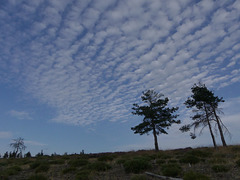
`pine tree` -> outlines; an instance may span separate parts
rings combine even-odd
[[[195,85],[191,88],[192,92],[191,98],[190,96],[185,103],[186,107],[188,108],[193,108],[193,112],[197,113],[192,117],[191,117],[194,122],[184,126],[179,129],[182,131],[186,131],[190,130],[191,127],[194,127],[194,133],[190,134],[194,137],[195,135],[195,131],[198,127],[202,126],[203,127],[200,132],[202,132],[203,128],[207,127],[208,126],[212,139],[215,148],[217,147],[215,138],[213,132],[212,127],[212,123],[218,124],[217,125],[219,131],[223,146],[227,146],[226,142],[224,137],[223,128],[228,132],[227,128],[225,126],[218,115],[219,110],[218,106],[220,102],[224,102],[223,97],[219,98],[218,96],[215,96],[213,92],[207,89],[207,88],[204,84],[198,83],[200,84],[193,84]]]
[[[178,107],[173,107],[171,108],[167,107],[169,100],[168,98],[161,98],[165,95],[157,93],[153,90],[146,90],[148,91],[144,92],[141,98],[143,102],[148,105],[141,106],[137,104],[133,104],[133,114],[136,115],[140,116],[144,116],[143,121],[143,122],[136,126],[131,128],[134,132],[135,134],[137,133],[141,135],[146,134],[150,134],[148,133],[152,131],[154,138],[154,143],[156,152],[157,151],[159,150],[157,138],[157,135],[162,134],[168,134],[166,130],[167,129],[174,123],[178,123],[178,124],[182,121],[178,120],[174,120],[179,116],[175,114],[174,114],[178,109]]]

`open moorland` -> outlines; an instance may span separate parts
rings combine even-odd
[[[128,180],[167,179],[163,177],[169,177],[187,180],[201,179],[202,180],[217,179],[240,180],[240,145],[233,145],[235,146],[224,147],[226,148],[220,147],[216,149],[205,147],[194,149],[190,148],[161,151],[157,152],[149,150],[134,151],[128,152],[103,153],[95,154],[52,155],[50,156],[45,155],[36,157],[0,159],[0,179],[5,180],[76,180]],[[152,172],[154,176],[147,174]]]

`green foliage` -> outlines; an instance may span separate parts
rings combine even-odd
[[[171,157],[171,156],[162,152],[158,153],[158,156],[156,156],[160,159],[170,159]]]
[[[89,163],[87,159],[77,159],[69,161],[69,163],[68,164],[72,167],[80,167],[88,164]]]
[[[0,174],[1,180],[9,180],[8,175],[7,176],[4,172],[0,171]]]
[[[4,174],[7,176],[16,175],[22,170],[21,167],[17,166],[14,166],[10,167],[4,170],[3,173]]]
[[[48,163],[43,163],[41,164],[37,167],[35,171],[36,173],[43,172],[47,172],[49,170],[50,166]]]
[[[222,158],[218,158],[214,157],[213,159],[209,160],[209,163],[214,164],[222,164],[226,163],[226,160]]]
[[[210,150],[206,151],[198,150],[193,150],[188,153],[188,154],[202,158],[206,158],[212,156],[212,152]]]
[[[0,169],[0,179],[3,180],[8,180],[9,175],[10,176],[20,174],[18,173],[22,170],[21,167],[17,166],[12,166],[4,169]]]
[[[65,162],[65,160],[63,159],[55,159],[57,160],[52,160],[48,162],[51,164],[64,164]]]
[[[65,169],[61,172],[64,174],[71,173],[71,172],[75,172],[77,169],[74,167],[69,167]]]
[[[106,171],[112,167],[108,164],[104,162],[99,161],[95,161],[97,162],[94,162],[90,164],[88,164],[87,168],[88,170],[97,171]]]
[[[132,159],[147,161],[151,161],[152,160],[150,156],[143,155],[145,156],[137,156]]]
[[[123,164],[124,166],[125,171],[128,173],[139,173],[150,168],[151,167],[148,161],[147,161],[143,159],[132,159],[134,160],[129,160],[127,161]]]
[[[240,146],[232,146],[231,149],[232,152],[240,152]]]
[[[195,172],[191,171],[186,173],[185,172],[183,179],[186,180],[209,180],[211,179],[207,176],[200,173]]]
[[[160,165],[167,163],[166,162],[166,160],[161,159],[157,159],[156,163]]]
[[[237,166],[240,167],[240,159],[236,161]]]
[[[30,168],[33,169],[37,168],[39,166],[41,166],[39,165],[43,162],[39,161],[36,161],[30,164]]]
[[[30,151],[28,152],[24,155],[24,157],[29,158],[31,157],[31,155]]]
[[[190,155],[192,154],[188,154],[186,155],[185,155],[181,158],[180,158],[179,162],[181,163],[185,163],[196,164],[200,162],[200,159],[196,156]]]
[[[164,176],[175,177],[181,176],[180,175],[182,171],[181,167],[177,164],[164,164],[166,165],[162,165],[161,170],[162,168],[162,172]]]
[[[8,161],[7,160],[3,160],[5,161],[0,162],[0,167],[3,167],[8,165]]]
[[[119,159],[115,162],[118,164],[124,164],[127,160],[124,158],[120,158],[122,159]]]
[[[212,165],[212,170],[217,173],[220,172],[228,172],[229,170],[229,168],[227,166],[223,165],[214,165],[213,167]]]
[[[131,178],[131,180],[147,180],[147,176],[146,175],[142,175],[136,174],[137,175],[133,175]]]
[[[109,155],[103,155],[105,156],[100,156],[98,159],[98,161],[111,161],[115,158],[113,156]]]
[[[48,178],[43,175],[39,174],[34,175],[30,176],[27,180],[48,180]]]
[[[89,180],[89,176],[91,172],[92,171],[86,170],[82,170],[78,172],[75,178],[75,180]]]
[[[171,159],[167,162],[170,163],[178,163],[178,161],[174,159]]]

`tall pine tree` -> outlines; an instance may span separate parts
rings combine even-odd
[[[191,88],[192,92],[191,98],[190,96],[185,103],[186,107],[188,108],[192,108],[193,110],[196,114],[192,117],[193,123],[191,123],[180,128],[181,131],[186,131],[190,130],[191,127],[194,127],[194,133],[191,133],[192,137],[195,137],[195,131],[198,127],[202,126],[203,128],[207,126],[209,127],[209,129],[213,142],[215,148],[217,147],[215,139],[212,128],[212,123],[216,123],[214,124],[217,125],[221,139],[223,146],[227,146],[224,136],[223,129],[224,129],[228,132],[227,128],[225,126],[221,120],[218,114],[220,111],[218,107],[219,103],[224,101],[222,97],[215,96],[213,92],[207,89],[207,88],[204,84],[198,83],[200,84],[193,84],[195,85]]]

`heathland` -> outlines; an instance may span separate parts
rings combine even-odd
[[[229,180],[240,179],[240,145],[233,145],[235,146],[221,147],[217,149],[208,147],[194,148],[196,149],[188,148],[162,151],[144,150],[125,152],[104,153],[92,154],[82,154],[60,155],[54,154],[50,155],[39,155],[36,157],[14,158],[0,158],[0,179],[3,180],[7,179],[12,180],[66,180],[64,179],[73,180],[136,180],[159,179],[163,179],[163,177],[168,177],[190,180],[228,179]],[[150,172],[156,176],[149,175]],[[155,177],[158,175],[162,177]]]

